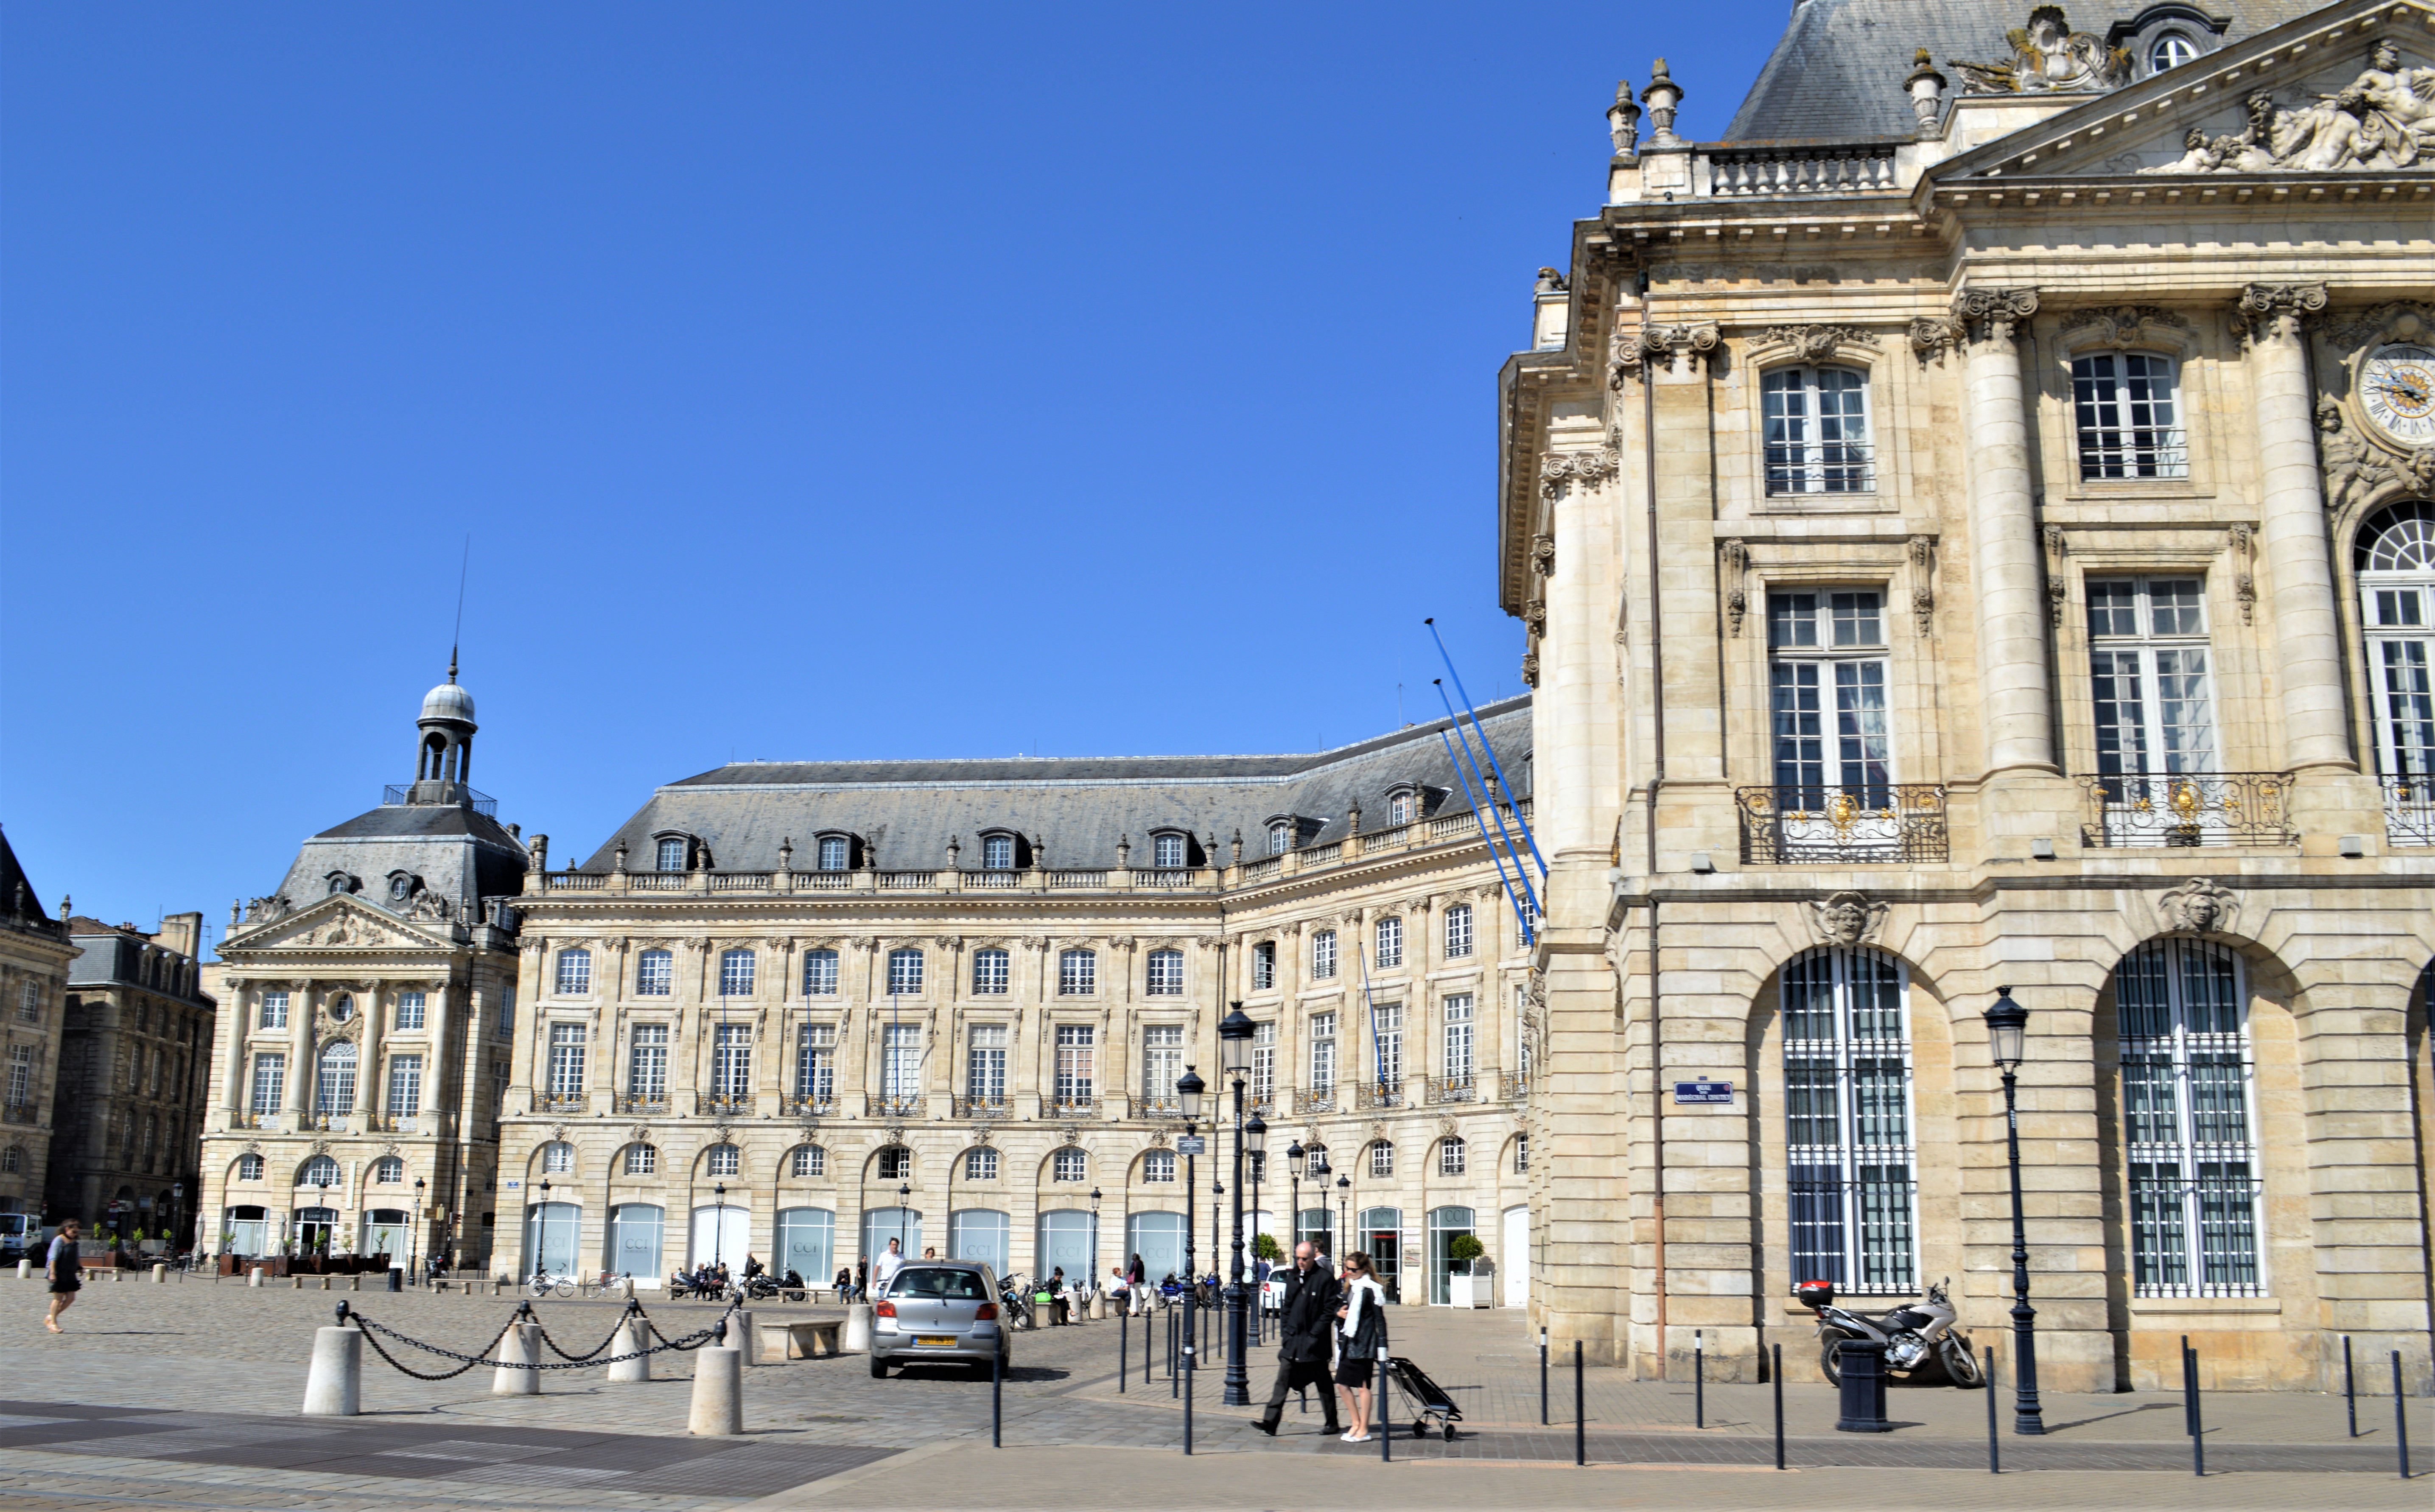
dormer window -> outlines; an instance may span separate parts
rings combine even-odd
[[[852,869],[852,837],[841,835],[827,835],[819,838],[817,847],[817,869],[823,872],[844,872]]]
[[[667,837],[657,841],[656,868],[661,872],[682,872],[687,870],[688,845],[686,841],[680,837]]]
[[[2177,31],[2167,31],[2157,38],[2150,46],[2148,60],[2151,74],[2160,73],[2192,61],[2198,56],[2198,48],[2191,37]]]
[[[1411,823],[1418,815],[1418,794],[1410,789],[1400,789],[1390,793],[1388,803],[1388,821],[1390,826],[1403,826]]]
[[[1269,827],[1269,850],[1271,855],[1281,855],[1292,848],[1294,826],[1290,820],[1278,820],[1271,823]]]
[[[1153,856],[1155,868],[1165,870],[1181,869],[1188,865],[1188,850],[1186,837],[1181,833],[1163,832],[1153,835]]]
[[[1015,843],[1012,835],[993,834],[983,837],[982,846],[982,865],[986,870],[1012,870],[1016,863]]]
[[[1767,491],[1770,495],[1869,492],[1874,488],[1865,374],[1848,368],[1804,366],[1773,369],[1763,376]]]

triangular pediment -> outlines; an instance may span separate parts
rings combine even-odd
[[[404,921],[353,895],[333,895],[226,941],[222,950],[396,951],[453,948],[453,940],[419,925]]]
[[[2376,4],[2356,0],[2328,8],[2250,40],[2073,107],[1930,169],[1926,177],[1942,191],[2025,179],[2216,178],[2230,175],[2435,174],[2435,8],[2421,0]]]

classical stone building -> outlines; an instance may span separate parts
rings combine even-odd
[[[1553,865],[1539,949],[1547,1011],[1532,1104],[1533,1303],[1555,1330],[1650,1375],[1684,1371],[1697,1328],[1713,1369],[1753,1378],[1769,1344],[1816,1368],[1795,1282],[1823,1277],[1865,1299],[1951,1278],[1967,1325],[2006,1353],[2012,1247],[2002,1097],[1982,1014],[2005,987],[2030,1014],[2019,1096],[2030,1277],[2045,1383],[2071,1391],[2171,1382],[2186,1333],[2212,1385],[2338,1386],[2342,1337],[2424,1360],[2429,1325],[2427,965],[2435,952],[2435,13],[2421,0],[2037,8],[2016,1],[1806,0],[1720,142],[1676,135],[1685,78],[1618,91],[1604,204],[1575,224],[1569,268],[1542,275],[1533,341],[1500,379],[1500,596],[1529,626],[1540,837]]]
[[[78,949],[69,938],[64,919],[48,917],[4,834],[0,836],[0,1212],[40,1212],[45,1189],[60,1031],[69,967]]]
[[[1524,994],[1528,950],[1442,721],[1314,756],[735,764],[664,787],[579,868],[550,872],[539,837],[521,902],[525,1018],[516,1035],[501,1155],[500,1221],[524,1214],[517,1271],[623,1271],[653,1282],[680,1265],[751,1256],[820,1279],[895,1238],[1024,1273],[1099,1273],[1139,1252],[1154,1277],[1183,1268],[1186,1213],[1199,1267],[1211,1268],[1218,1182],[1233,1165],[1231,1085],[1219,1074],[1218,1022],[1237,1001],[1253,1026],[1245,1097],[1272,1131],[1247,1229],[1371,1249],[1407,1304],[1450,1299],[1450,1241],[1475,1231],[1502,1268],[1496,1297],[1518,1303],[1527,1273]],[[1210,1085],[1206,1156],[1180,1161],[1176,1082],[1189,1066]],[[1506,773],[1527,786],[1527,703],[1481,711]],[[1284,1152],[1323,1146],[1333,1172],[1296,1190]]]
[[[202,988],[199,950],[202,914],[194,912],[166,916],[155,933],[79,916],[70,920],[69,936],[81,952],[70,967],[44,1204],[51,1222],[76,1215],[97,1233],[115,1207],[122,1228],[190,1232],[215,1006]]]
[[[426,695],[418,723],[416,780],[386,791],[382,805],[306,841],[282,884],[233,914],[220,949],[223,989],[202,1138],[202,1209],[218,1227],[203,1237],[206,1251],[259,1255],[293,1244],[342,1253],[444,1254],[475,1265],[490,1258],[499,1104],[515,1022],[515,895],[523,886],[524,850],[495,819],[495,802],[469,786],[475,706],[451,668],[449,680]]]

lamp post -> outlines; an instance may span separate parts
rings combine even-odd
[[[329,1192],[332,1183],[326,1178],[317,1183],[320,1195],[319,1201],[320,1208],[333,1216],[322,1221],[323,1232],[320,1239],[319,1249],[325,1259],[329,1250],[331,1233],[335,1226],[335,1210],[330,1206]]]
[[[1186,1226],[1184,1238],[1183,1266],[1188,1309],[1195,1253],[1194,1210],[1196,1200],[1197,1157],[1190,1153],[1195,1138],[1195,1127],[1206,1085],[1193,1066],[1187,1065],[1184,1075],[1177,1080],[1176,1086],[1179,1105],[1184,1121],[1184,1148],[1187,1191],[1185,1211]]]
[[[424,1179],[418,1177],[414,1184],[414,1206],[413,1222],[409,1228],[409,1256],[406,1269],[408,1280],[414,1279],[419,1258],[419,1245],[420,1230],[425,1222],[424,1197],[426,1183]]]
[[[714,1186],[715,1201],[714,1251],[713,1263],[715,1267],[722,1263],[723,1244],[724,1183],[719,1181]]]
[[[534,1276],[539,1277],[545,1274],[547,1208],[549,1204],[552,1185],[545,1177],[540,1184],[541,1202],[536,1214],[536,1245]]]
[[[171,1190],[172,1196],[171,1218],[168,1235],[168,1252],[175,1257],[182,1225],[183,1181],[173,1182]]]
[[[1328,1152],[1324,1143],[1318,1143],[1309,1148],[1307,1170],[1319,1191],[1320,1208],[1324,1227],[1324,1209],[1330,1175],[1334,1173],[1328,1158]],[[1335,1249],[1333,1229],[1324,1230],[1331,1243],[1324,1248],[1332,1260]]]
[[[1091,1256],[1086,1293],[1097,1289],[1100,1284],[1097,1279],[1097,1263],[1099,1253],[1099,1213],[1102,1192],[1096,1185],[1090,1193],[1092,1223],[1092,1234]]]
[[[1349,1219],[1349,1194],[1352,1184],[1349,1175],[1339,1174],[1335,1183],[1339,1202],[1339,1222],[1338,1230],[1343,1238],[1343,1243],[1338,1252],[1338,1257],[1353,1250]]]
[[[1253,1324],[1252,1332],[1257,1336],[1260,1300],[1257,1245],[1260,1235],[1258,1222],[1260,1215],[1259,1189],[1264,1161],[1268,1126],[1263,1117],[1255,1110],[1237,1136],[1247,1154],[1252,1186],[1252,1251],[1245,1286],[1248,1310]]]
[[[1233,1195],[1231,1257],[1225,1292],[1227,1361],[1221,1402],[1226,1405],[1250,1405],[1246,1330],[1248,1316],[1245,1277],[1243,1185],[1246,1160],[1246,1090],[1252,1041],[1257,1029],[1236,1001],[1218,1027],[1221,1056],[1221,1069],[1233,1085],[1235,1134],[1232,1171]]]
[[[1299,1184],[1308,1154],[1297,1139],[1290,1143],[1286,1153],[1289,1171],[1292,1214],[1288,1225],[1289,1240],[1287,1250],[1289,1260],[1301,1241],[1301,1210],[1299,1207]]]
[[[899,1229],[898,1239],[900,1259],[910,1259],[905,1252],[908,1248],[907,1235],[907,1224],[909,1213],[909,1182],[901,1180],[897,1192],[898,1197]]]
[[[1983,1015],[1988,1030],[1992,1055],[2000,1069],[2007,1121],[2012,1212],[2014,1304],[2012,1310],[2015,1355],[2015,1434],[2041,1435],[2045,1434],[2037,1384],[2034,1336],[2034,1311],[2028,1300],[2029,1289],[2016,1100],[2016,1069],[2024,1057],[2028,1011],[2011,998],[2008,986],[1998,986],[1998,999]]]

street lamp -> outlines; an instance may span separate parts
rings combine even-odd
[[[1096,1185],[1090,1193],[1092,1223],[1091,1260],[1086,1291],[1095,1290],[1100,1285],[1097,1273],[1097,1263],[1099,1253],[1099,1213],[1102,1192]]]
[[[1257,1030],[1237,1000],[1218,1026],[1222,1071],[1233,1083],[1235,1133],[1232,1173],[1234,1190],[1232,1243],[1228,1284],[1225,1291],[1227,1360],[1221,1403],[1225,1405],[1250,1405],[1246,1330],[1248,1316],[1245,1279],[1242,1187],[1245,1176],[1246,1135],[1245,1105],[1252,1043]]]
[[[1301,1210],[1299,1207],[1299,1184],[1308,1154],[1297,1138],[1288,1147],[1286,1153],[1289,1170],[1292,1214],[1287,1226],[1291,1237],[1288,1245],[1288,1258],[1292,1255],[1301,1241]]]
[[[907,1223],[910,1192],[909,1182],[901,1180],[897,1192],[898,1198],[900,1260],[910,1258],[904,1253],[907,1247]]]
[[[1256,1246],[1259,1239],[1258,1222],[1260,1215],[1259,1187],[1263,1170],[1268,1125],[1260,1114],[1255,1110],[1239,1134],[1238,1139],[1248,1155],[1252,1185],[1252,1243],[1253,1251],[1251,1274],[1252,1283],[1247,1292],[1252,1311],[1253,1333],[1258,1334],[1260,1314],[1257,1311],[1259,1296]]]
[[[2015,1354],[2015,1434],[2043,1435],[2045,1432],[2037,1386],[2034,1336],[2034,1312],[2028,1299],[2029,1290],[2016,1101],[2016,1071],[2025,1054],[2028,1011],[2012,999],[2008,986],[1998,986],[1998,999],[1984,1013],[1992,1056],[2000,1069],[2007,1121],[2012,1206],[2014,1305],[2012,1311]]]
[[[1185,1232],[1183,1239],[1184,1304],[1183,1321],[1185,1337],[1189,1337],[1197,1294],[1194,1260],[1197,1157],[1193,1152],[1199,1143],[1195,1129],[1206,1086],[1193,1066],[1187,1065],[1184,1075],[1176,1082],[1177,1100],[1184,1121],[1184,1136],[1179,1145],[1185,1155],[1186,1184]]]
[[[714,1250],[713,1263],[715,1268],[722,1262],[723,1242],[724,1182],[717,1182],[714,1187],[715,1202]]]
[[[419,1243],[420,1230],[426,1222],[424,1199],[426,1182],[419,1176],[414,1184],[414,1207],[413,1223],[409,1228],[409,1258],[406,1269],[408,1280],[414,1279],[419,1258]]]
[[[1338,1174],[1335,1183],[1339,1202],[1339,1231],[1343,1237],[1344,1243],[1339,1254],[1350,1252],[1352,1248],[1349,1220],[1349,1194],[1352,1184],[1349,1175]]]
[[[319,1247],[322,1255],[325,1259],[329,1249],[331,1233],[335,1226],[335,1209],[331,1208],[328,1195],[332,1183],[325,1177],[317,1183],[320,1194],[319,1204],[323,1212],[332,1216],[323,1218]]]
[[[545,1178],[540,1183],[541,1204],[537,1211],[535,1265],[533,1275],[538,1277],[545,1274],[547,1208],[549,1204],[552,1184]]]
[[[1307,1172],[1319,1189],[1321,1218],[1324,1223],[1324,1207],[1329,1176],[1334,1173],[1328,1159],[1327,1147],[1322,1143],[1316,1143],[1309,1148]],[[1335,1243],[1332,1230],[1328,1230],[1323,1237],[1329,1237],[1330,1244],[1322,1247],[1332,1257],[1335,1252]]]

